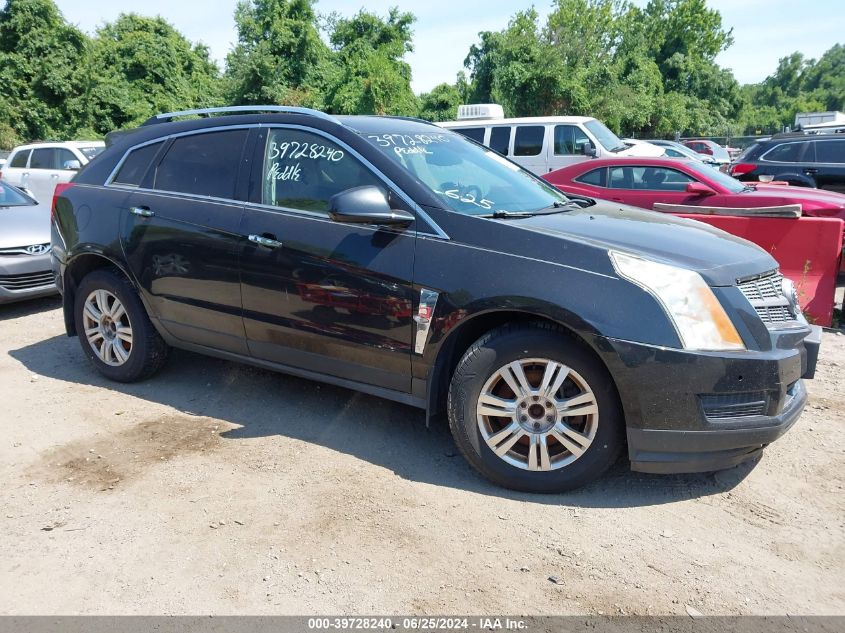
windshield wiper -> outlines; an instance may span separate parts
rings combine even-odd
[[[477,217],[499,219],[503,219],[524,218],[531,217],[537,213],[531,212],[513,212],[505,210],[497,210],[489,214],[482,214]]]
[[[571,200],[566,202],[558,201],[554,201],[551,205],[532,211],[524,211],[518,212],[503,210],[496,210],[489,214],[485,214],[478,217],[498,219],[505,219],[524,218],[542,215],[548,215],[568,211],[574,208],[580,208],[580,205]]]

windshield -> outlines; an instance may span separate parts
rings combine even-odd
[[[690,161],[687,166],[691,169],[701,174],[704,179],[708,179],[727,189],[732,193],[740,193],[748,188],[745,184],[722,172],[707,166],[702,163],[697,163]]]
[[[620,151],[628,148],[617,136],[602,123],[597,120],[593,119],[586,122],[584,125],[596,139],[599,144],[609,151],[614,152]]]
[[[30,206],[34,205],[34,202],[17,189],[5,183],[0,183],[0,207],[25,206]]]
[[[566,196],[530,173],[491,150],[470,141],[457,133],[413,134],[387,133],[362,135],[371,143],[413,175],[438,196],[447,208],[468,215],[489,215],[497,212],[520,213],[540,211],[568,201]]]
[[[90,161],[102,152],[105,148],[101,146],[92,146],[90,147],[80,147],[79,150],[85,157],[89,161]]]

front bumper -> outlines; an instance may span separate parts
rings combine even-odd
[[[698,352],[658,347],[606,338],[599,339],[597,346],[616,383],[626,418],[629,456],[634,471],[659,473],[705,472],[730,467],[757,456],[764,447],[784,434],[798,419],[807,401],[807,393],[801,377],[812,378],[818,353],[820,328],[802,327],[772,333],[773,343],[769,351],[721,352]]]
[[[51,266],[51,258],[49,253],[33,256],[21,255],[6,257],[0,257],[0,304],[8,303],[56,294],[58,292]]]
[[[697,431],[650,429],[628,429],[629,456],[632,470],[651,473],[685,473],[713,471],[731,467],[758,456],[764,447],[782,436],[797,421],[807,401],[807,393],[802,381],[798,381],[793,388],[795,392],[791,400],[780,414],[755,422],[764,426],[748,426],[741,428],[743,424],[751,424],[750,420],[734,419],[727,422],[740,428],[732,428]]]

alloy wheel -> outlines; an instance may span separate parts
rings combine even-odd
[[[596,435],[599,421],[599,411],[596,396],[584,378],[564,364],[546,358],[529,358],[511,362],[494,372],[481,389],[476,410],[479,430],[490,449],[505,462],[520,469],[532,471],[550,471],[562,468],[577,460],[591,445]]]
[[[99,359],[104,363],[111,366],[120,366],[127,362],[132,350],[133,336],[131,323],[125,308],[120,300],[112,293],[103,289],[99,289],[90,293],[85,302],[83,310],[83,321],[85,334],[89,344]]]

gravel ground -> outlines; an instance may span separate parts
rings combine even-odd
[[[841,379],[845,358],[845,336],[825,332],[818,377],[809,383],[811,403],[795,427],[753,464],[714,474],[662,477],[632,473],[622,461],[598,483],[566,495],[533,496],[509,492],[487,484],[464,463],[444,428],[426,429],[420,411],[349,391],[186,353],[176,353],[161,375],[139,385],[109,384],[82,360],[77,340],[64,337],[58,299],[0,307],[0,370],[2,514],[0,518],[0,614],[315,614],[319,613],[684,614],[841,614],[845,612],[844,565],[845,392]]]

